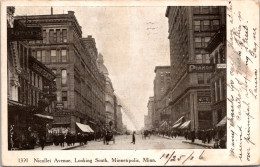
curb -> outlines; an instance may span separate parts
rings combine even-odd
[[[78,145],[76,146],[69,147],[62,149],[60,150],[68,150],[73,149],[84,145]]]
[[[214,147],[212,146],[211,146],[203,144],[191,142],[186,141],[182,141],[182,143],[186,143],[200,146],[207,147],[212,149]]]

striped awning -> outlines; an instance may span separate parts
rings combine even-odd
[[[84,132],[95,132],[88,126],[90,125],[87,125],[76,122],[76,125]]]
[[[216,127],[220,127],[224,126],[227,122],[227,117],[225,116],[216,126]]]
[[[177,128],[181,125],[181,121],[180,123],[178,123],[172,126],[174,127],[171,128]]]
[[[185,122],[178,128],[182,129],[184,129],[188,128],[191,122],[191,120]]]
[[[53,119],[53,117],[51,116],[39,114],[34,114],[35,116],[47,119]]]

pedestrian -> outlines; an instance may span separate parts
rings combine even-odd
[[[42,149],[43,151],[44,149],[46,140],[44,134],[43,133],[40,135],[39,142]]]
[[[132,137],[132,142],[131,143],[135,144],[135,132],[134,130]]]

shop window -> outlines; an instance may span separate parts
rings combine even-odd
[[[210,21],[208,20],[204,20],[203,23],[203,31],[210,31]]]
[[[51,50],[51,62],[57,62],[56,50]]]
[[[54,42],[54,30],[52,28],[49,32],[49,42],[52,43]]]
[[[200,31],[200,24],[201,24],[199,20],[195,20],[197,21],[194,21],[194,30],[198,32]]]
[[[200,65],[203,61],[202,60],[202,54],[197,54],[196,57],[196,63],[200,63]]]
[[[62,75],[62,86],[66,86],[67,84],[67,70],[64,69],[61,71]]]
[[[203,73],[197,73],[198,83],[199,84],[204,84],[204,77]]]
[[[201,37],[195,37],[195,48],[201,48],[202,46],[202,42]]]
[[[62,91],[62,101],[67,101],[67,91]]]
[[[219,20],[213,20],[212,23],[212,29],[214,30],[218,30],[219,28],[220,23]]]
[[[67,50],[66,49],[62,49],[61,52],[61,58],[62,62],[67,62]]]

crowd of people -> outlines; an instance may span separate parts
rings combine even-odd
[[[186,129],[187,130],[162,130],[158,132],[159,135],[175,138],[178,136],[182,136],[187,140],[191,140],[191,142],[195,142],[195,139],[201,140],[203,144],[204,143],[208,143],[208,144],[212,141],[214,141],[214,148],[226,148],[226,135],[224,131],[222,130],[211,129],[205,130],[199,130],[196,134],[195,131],[194,131]]]

